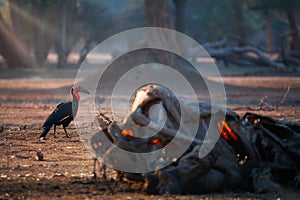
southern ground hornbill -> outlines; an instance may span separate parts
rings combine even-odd
[[[72,101],[62,103],[58,104],[55,110],[50,114],[46,120],[43,125],[43,130],[39,138],[41,139],[45,138],[45,137],[53,125],[54,125],[54,136],[55,138],[56,130],[56,126],[58,125],[62,125],[67,138],[68,136],[66,129],[66,128],[74,118],[76,115],[80,98],[80,96],[79,92],[80,92],[88,94],[90,93],[85,89],[79,86],[72,86],[71,91]]]

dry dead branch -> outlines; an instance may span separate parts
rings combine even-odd
[[[290,85],[289,85],[286,90],[286,91],[283,96],[281,100],[281,101],[274,105],[270,104],[267,96],[264,96],[260,101],[257,107],[245,106],[232,108],[235,110],[240,110],[257,111],[274,111],[278,110],[279,107],[285,104],[287,98],[289,93],[290,93],[291,87]]]
[[[226,65],[233,64],[244,66],[253,66],[257,65],[262,66],[269,66],[277,68],[281,68],[281,65],[267,56],[267,54],[274,54],[278,52],[270,52],[265,48],[254,44],[245,40],[244,39],[234,35],[229,35],[221,40],[213,43],[206,43],[202,45],[206,49],[210,56],[218,60],[223,60]],[[232,44],[231,40],[232,41],[236,44]]]

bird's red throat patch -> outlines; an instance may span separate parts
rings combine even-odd
[[[75,90],[74,94],[79,101],[80,99],[80,94],[76,91]]]
[[[73,89],[73,93],[76,97],[79,101],[80,99],[80,94],[78,92],[78,88],[76,86],[72,86],[74,87],[71,89]]]

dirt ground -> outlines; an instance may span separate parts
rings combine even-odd
[[[0,199],[101,199],[143,199],[147,200],[154,199],[235,199],[277,199],[276,195],[260,195],[248,193],[240,194],[213,194],[193,196],[185,195],[171,195],[159,196],[147,195],[135,188],[112,182],[116,194],[111,195],[100,178],[97,185],[93,180],[93,158],[80,141],[73,124],[68,128],[71,138],[64,138],[63,130],[58,128],[58,137],[53,139],[53,134],[47,134],[47,140],[42,141],[38,140],[42,125],[44,121],[58,103],[69,99],[69,88],[73,84],[76,73],[76,69],[42,70],[27,71],[1,69],[0,76],[0,170]],[[277,72],[270,68],[246,68],[230,67],[221,69],[227,93],[228,106],[240,114],[247,112],[258,105],[261,98],[267,95],[272,105],[279,103],[289,84],[291,89],[284,104],[275,111],[255,111],[258,113],[289,120],[300,121],[300,72]],[[44,156],[44,161],[38,161],[34,159],[37,151],[41,151]],[[300,194],[296,192],[290,197],[281,196],[281,199],[299,198]],[[99,170],[97,176],[101,176]],[[109,175],[112,179],[114,174]]]

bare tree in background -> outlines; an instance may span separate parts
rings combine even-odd
[[[231,0],[231,3],[233,10],[234,13],[233,13],[235,17],[234,16],[236,27],[237,32],[240,37],[246,39],[246,33],[244,20],[244,16],[242,6],[242,4],[240,0]],[[241,45],[243,45],[243,43],[238,44]]]
[[[9,3],[8,1],[5,1],[5,4],[1,6],[0,13],[0,52],[3,56],[7,65],[10,67],[32,67],[34,63],[29,52],[25,47],[23,43],[19,39],[16,35],[15,31],[12,24],[10,12]]]
[[[168,2],[168,0],[145,0],[145,8],[146,26],[149,27],[158,27],[171,29],[175,29],[174,21],[173,21],[170,9]],[[151,38],[151,43],[156,44],[154,43],[161,44],[162,44],[170,49],[174,48],[177,44],[177,42],[175,34],[173,35],[165,35],[165,32],[159,31],[161,30],[156,30],[157,33],[149,33],[148,37]],[[174,63],[174,56],[166,53],[151,51],[152,55],[157,62],[162,63],[169,65],[175,64]],[[172,41],[170,45],[170,42],[166,43],[166,41],[170,41],[171,40]]]
[[[254,10],[258,10],[278,12],[285,14],[288,21],[290,31],[282,35],[281,48],[281,54],[283,61],[285,65],[295,65],[300,66],[300,30],[298,26],[296,15],[300,8],[300,0],[291,0],[287,1],[277,0],[249,0],[249,7]]]
[[[67,2],[66,0],[62,0],[60,1],[61,7],[61,14],[60,12],[61,18],[61,22],[60,27],[61,27],[60,31],[60,35],[57,41],[56,48],[56,49],[58,56],[58,67],[60,68],[65,66],[67,62],[66,36],[67,30]]]
[[[168,2],[168,0],[145,0],[145,6],[146,26],[149,27],[159,27],[173,29],[175,28],[174,25],[171,14]]]
[[[186,2],[188,1],[184,0],[173,0],[175,7],[175,24],[176,30],[180,32],[184,32],[185,30],[185,16]]]
[[[270,15],[268,10],[265,10],[264,13],[265,22],[266,32],[266,43],[267,49],[271,52],[275,50],[274,45],[273,35],[272,26],[270,18]]]
[[[295,56],[298,61],[298,64],[300,64],[300,33],[299,26],[298,26],[296,18],[294,13],[290,11],[286,11],[286,15],[289,22],[289,25],[291,33],[290,32],[291,38],[290,46],[291,50],[291,56]]]

